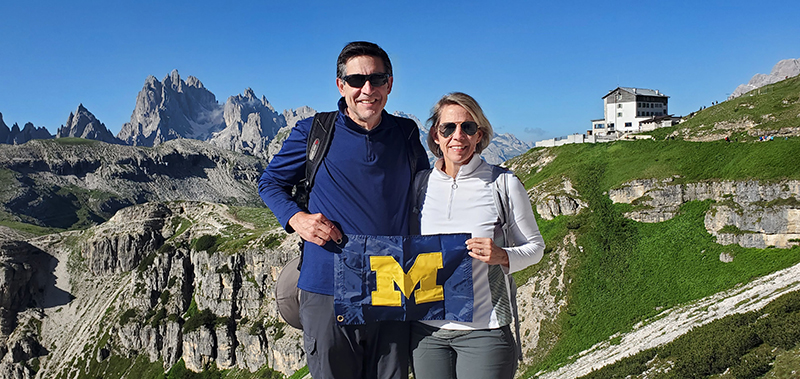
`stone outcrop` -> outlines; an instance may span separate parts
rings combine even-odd
[[[532,187],[528,192],[530,199],[535,206],[538,214],[544,219],[549,220],[561,215],[577,215],[582,209],[587,207],[587,204],[582,200],[577,192],[573,187],[571,181],[564,177],[560,183],[555,183],[551,181]]]
[[[574,233],[569,233],[559,247],[544,255],[543,261],[537,264],[545,268],[532,277],[525,283],[518,283],[517,302],[520,319],[520,331],[525,363],[530,363],[531,356],[542,356],[552,348],[558,336],[542,334],[549,324],[555,324],[557,318],[567,305],[567,288],[566,265],[573,254],[569,251],[577,248]]]
[[[738,244],[745,247],[763,248],[770,246],[786,248],[797,245],[800,240],[800,181],[788,180],[772,183],[753,181],[729,181],[686,183],[677,183],[671,178],[664,180],[647,179],[629,182],[617,189],[610,190],[609,195],[613,202],[635,204],[634,210],[627,213],[626,217],[642,222],[659,222],[671,219],[684,202],[699,200],[714,200],[715,202],[705,217],[705,228],[717,238],[717,242],[723,244]]]
[[[103,123],[102,123],[89,111],[80,103],[77,110],[69,115],[66,124],[61,126],[57,132],[55,138],[59,138],[72,137],[90,139],[116,144],[122,144],[123,142],[112,134]]]

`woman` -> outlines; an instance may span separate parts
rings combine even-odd
[[[512,321],[506,275],[523,269],[538,262],[543,254],[544,246],[524,186],[511,172],[498,169],[482,160],[479,155],[490,143],[493,133],[491,125],[474,99],[463,93],[447,94],[435,104],[428,122],[431,126],[427,141],[430,149],[439,158],[432,170],[418,174],[415,183],[420,198],[416,201],[421,234],[471,233],[473,237],[466,242],[472,258],[474,303],[473,321],[469,323],[446,321],[422,321],[413,323],[411,345],[415,379],[472,378],[513,378],[517,365],[516,345],[509,326]],[[506,225],[501,225],[502,213],[497,209],[494,191],[504,191],[509,204]],[[494,182],[501,175],[505,175],[505,186],[495,186]]]

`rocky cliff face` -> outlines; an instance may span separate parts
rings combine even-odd
[[[128,360],[143,356],[168,368],[182,359],[188,369],[198,371],[214,366],[221,369],[234,368],[256,371],[265,365],[289,375],[304,364],[299,333],[280,321],[274,301],[274,283],[281,267],[297,253],[296,238],[288,238],[278,225],[265,222],[257,225],[241,220],[223,205],[193,202],[143,204],[123,209],[106,223],[83,231],[47,236],[26,241],[0,240],[0,286],[4,294],[0,301],[1,340],[0,347],[0,377],[39,378],[84,374],[94,376],[107,359]],[[35,259],[30,250],[47,259]]]
[[[745,247],[765,248],[771,246],[786,248],[800,244],[800,181],[790,180],[773,183],[767,183],[755,181],[731,181],[688,183],[674,183],[672,179],[665,180],[639,180],[626,183],[620,188],[609,191],[609,195],[613,202],[635,204],[634,210],[625,215],[630,218],[642,222],[661,222],[672,218],[682,203],[697,200],[715,200],[714,204],[705,217],[705,228],[717,238],[719,244],[738,244]]]
[[[60,126],[56,134],[56,138],[75,137],[96,140],[114,144],[122,144],[123,142],[117,138],[90,112],[81,104],[80,104],[75,112],[70,114],[65,125]]]
[[[223,149],[235,151],[263,158],[269,158],[269,144],[281,128],[286,126],[285,116],[277,113],[264,96],[260,101],[249,87],[244,94],[230,97],[224,107],[224,120],[226,128],[213,134],[208,142]]]
[[[66,228],[103,222],[123,207],[148,201],[191,200],[244,205],[261,205],[255,184],[263,169],[264,161],[225,150],[220,150],[200,141],[182,139],[168,142],[152,149],[148,149],[95,142],[32,141],[23,145],[0,145],[0,167],[5,173],[0,199],[5,210],[23,221],[40,225]]]
[[[213,93],[207,90],[197,78],[190,76],[184,82],[176,70],[174,70],[160,82],[153,75],[147,78],[143,88],[138,94],[135,108],[131,117],[131,121],[123,125],[117,137],[127,144],[137,146],[154,146],[176,138],[208,139],[213,133],[224,129],[223,112]]]
[[[755,74],[748,83],[739,85],[730,96],[730,98],[735,98],[755,89],[771,84],[776,83],[787,78],[797,76],[800,72],[800,59],[786,59],[779,62],[774,66],[770,74]]]

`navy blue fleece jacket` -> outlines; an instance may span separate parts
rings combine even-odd
[[[344,234],[387,235],[408,235],[408,217],[411,187],[414,175],[410,166],[411,144],[420,144],[418,130],[410,138],[404,134],[394,117],[383,111],[381,123],[369,132],[344,115],[346,104],[341,98],[333,136],[329,150],[316,175],[309,201],[309,212],[322,214],[337,225]],[[259,194],[284,228],[288,228],[288,219],[301,210],[291,197],[291,189],[305,177],[306,145],[313,117],[297,122],[278,154],[274,156],[259,180]],[[303,263],[298,287],[306,291],[329,295],[333,295],[333,255],[337,249],[334,243],[330,242],[323,247],[310,243],[305,243]],[[418,157],[416,171],[430,168],[426,156]]]

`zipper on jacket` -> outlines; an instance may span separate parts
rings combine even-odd
[[[452,211],[453,201],[455,194],[455,192],[458,187],[458,186],[454,177],[452,181],[450,188],[451,187],[450,195],[447,208],[447,219],[450,220],[451,218]]]

